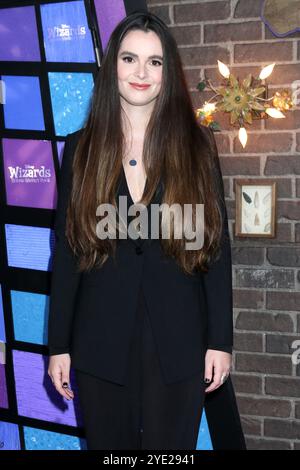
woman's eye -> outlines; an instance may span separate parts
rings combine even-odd
[[[157,60],[153,60],[152,62],[154,62],[158,64],[158,66],[161,66],[163,64],[161,62]]]
[[[158,64],[156,65],[154,66],[160,66],[163,64],[159,61],[157,60],[152,60],[152,63]],[[124,59],[122,60],[126,61],[126,59],[130,59],[130,63],[129,61],[130,64],[132,59],[133,61],[133,58],[129,56],[127,56],[122,58]]]

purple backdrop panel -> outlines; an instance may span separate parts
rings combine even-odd
[[[71,387],[74,392],[74,400],[69,401],[60,395],[55,389],[47,372],[49,357],[23,351],[13,350],[14,377],[15,377],[18,414],[32,418],[73,426],[82,426],[82,418],[81,411],[79,407],[77,388],[75,381],[74,371],[71,369],[70,377]]]
[[[63,153],[64,149],[65,143],[64,141],[57,141],[57,150],[58,154],[59,164],[61,167]]]
[[[13,139],[3,139],[4,168],[7,204],[11,205],[36,208],[55,209],[57,200],[56,181],[53,160],[51,142],[43,140]]]
[[[115,27],[126,15],[126,13],[123,0],[94,0],[98,26],[100,32],[102,47],[104,51],[110,36]]]
[[[0,61],[40,61],[40,55],[36,19],[34,6],[24,6],[26,7],[21,7],[2,9],[0,11]]]
[[[0,408],[8,408],[7,385],[6,382],[5,368],[5,366],[4,364],[0,364]]]

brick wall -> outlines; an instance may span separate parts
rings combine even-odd
[[[231,234],[233,259],[235,339],[232,373],[248,449],[300,449],[300,366],[293,365],[291,358],[293,341],[300,338],[300,111],[299,105],[286,119],[255,121],[249,129],[247,146],[244,150],[236,137],[237,131],[230,128],[227,116],[217,116],[222,128],[222,133],[215,133],[222,167]],[[270,93],[278,88],[290,87],[292,82],[300,78],[300,33],[277,39],[260,20],[261,0],[194,0],[186,1],[148,0],[148,8],[166,22],[177,40],[195,108],[200,107],[211,94],[207,91],[200,93],[195,87],[201,78],[209,77],[216,85],[222,78],[217,69],[217,59],[225,62],[240,79],[250,72],[257,77],[262,67],[274,61],[277,65],[268,80]],[[278,191],[277,236],[271,239],[255,238],[238,238],[234,237],[235,197],[233,181],[235,177],[266,177],[276,179]]]

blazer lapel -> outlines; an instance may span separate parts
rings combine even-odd
[[[126,204],[127,215],[129,206],[134,204],[130,194],[126,178],[125,172],[123,166],[120,174],[117,192],[116,195],[117,201],[118,203],[118,197],[122,195],[127,197]],[[162,178],[160,178],[156,191],[150,203],[147,207],[148,213],[149,231],[150,233],[150,228],[151,204],[160,204],[162,200],[163,192],[163,185]],[[138,238],[135,240],[130,237],[127,237],[137,246],[141,246],[147,239]],[[133,216],[126,216],[129,222],[135,217]],[[150,235],[148,232],[148,238]]]

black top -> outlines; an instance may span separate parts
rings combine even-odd
[[[185,274],[174,260],[164,255],[158,239],[126,239],[117,241],[116,261],[110,256],[101,269],[93,269],[89,272],[77,273],[76,260],[68,244],[64,233],[66,209],[72,181],[71,166],[80,131],[67,136],[58,187],[58,200],[55,227],[56,246],[54,254],[49,308],[48,345],[50,355],[70,352],[72,366],[91,374],[120,384],[124,383],[128,357],[138,299],[139,288],[143,290],[164,374],[165,382],[170,383],[187,378],[204,370],[205,364],[204,360],[207,347],[232,353],[233,335],[232,274],[231,249],[222,177],[218,162],[218,182],[224,205],[221,256],[211,265],[208,273],[200,272],[193,276]],[[119,195],[127,195],[127,207],[133,204],[123,168],[120,176]],[[161,182],[151,203],[161,201],[163,186]]]

